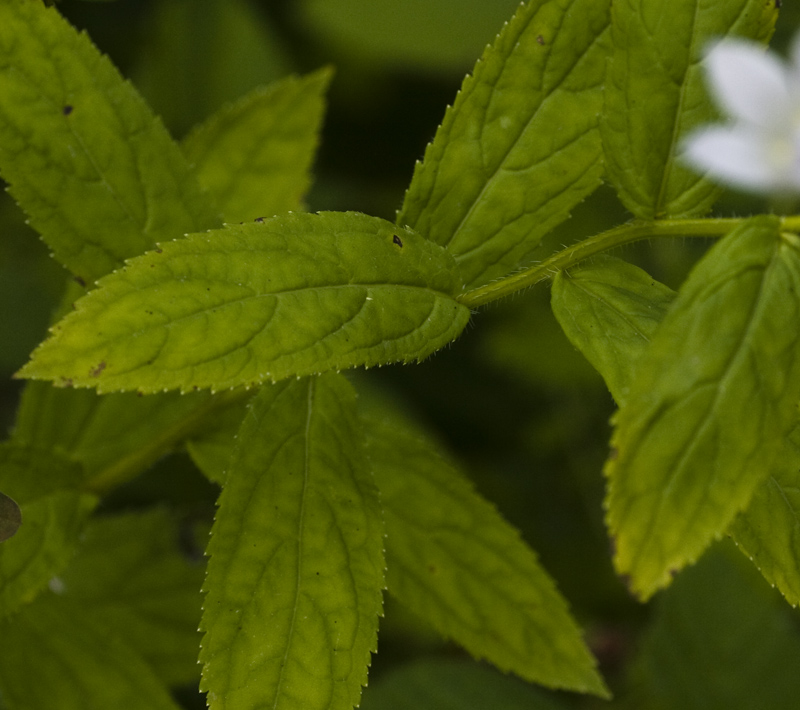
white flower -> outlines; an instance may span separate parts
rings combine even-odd
[[[705,66],[710,90],[719,107],[731,120],[728,124],[701,128],[688,137],[683,146],[685,153],[682,157],[697,170],[705,172],[713,179],[746,190],[765,193],[800,192],[800,34],[793,44],[790,62],[784,62],[758,44],[739,39],[727,39],[718,43],[705,58]]]

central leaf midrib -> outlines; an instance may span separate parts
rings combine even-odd
[[[297,564],[296,589],[287,639],[286,650],[280,669],[275,691],[275,699],[273,703],[273,710],[277,709],[281,696],[281,689],[284,682],[288,662],[293,643],[295,624],[297,618],[302,580],[303,543],[305,504],[310,475],[311,459],[310,448],[312,415],[316,377],[308,377],[307,409],[306,418],[304,429],[304,443],[303,480],[298,519],[298,532],[296,548],[297,552]]]

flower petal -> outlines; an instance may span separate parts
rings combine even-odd
[[[729,185],[758,192],[769,192],[788,188],[786,184],[787,177],[782,166],[775,166],[770,159],[770,152],[761,131],[739,125],[731,128],[715,127],[699,130],[687,138],[683,145],[684,152],[683,159],[698,170],[707,172],[709,176]]]
[[[787,69],[775,55],[765,51],[760,45],[742,40],[730,39],[719,42],[706,57],[706,65],[711,91],[721,108],[732,117],[762,127],[774,127],[790,120],[792,109]]]

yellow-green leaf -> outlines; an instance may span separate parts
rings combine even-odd
[[[614,0],[612,7],[612,36],[614,49],[607,73],[601,129],[608,176],[626,207],[636,216],[645,219],[665,217],[687,217],[703,214],[719,196],[721,189],[680,163],[680,143],[690,130],[715,118],[715,111],[706,89],[701,60],[710,43],[733,34],[765,42],[771,35],[777,15],[777,3],[760,0],[727,0],[721,3],[696,0]]]
[[[225,107],[193,131],[183,143],[184,151],[195,169],[199,182],[215,197],[227,222],[248,221],[300,209],[304,195],[310,184],[310,167],[317,145],[324,106],[323,96],[331,77],[331,70],[324,69],[301,78],[291,77],[254,90],[234,104]]]
[[[602,376],[617,403],[623,405],[627,397],[636,362],[648,345],[653,334],[676,295],[672,290],[656,281],[640,268],[616,258],[606,256],[557,274],[552,289],[552,309],[569,340],[581,351]]]
[[[743,553],[749,557],[769,582],[778,588],[790,604],[797,606],[800,602],[800,429],[796,429],[786,438],[765,482],[757,488],[747,509],[742,512],[728,531]]]
[[[386,517],[387,590],[447,637],[464,646],[475,658],[484,658],[501,669],[545,686],[607,696],[607,690],[566,603],[533,552],[488,501],[479,496],[452,463],[443,458],[434,446],[399,416],[370,410],[363,418],[368,447]]]
[[[157,250],[131,260],[123,269],[101,280],[98,288],[76,303],[76,309],[52,329],[55,334],[38,349],[20,376],[55,380],[57,384],[96,387],[99,392],[119,390],[159,391],[169,389],[226,388],[356,366],[422,359],[454,339],[468,322],[469,310],[453,298],[461,290],[453,260],[442,247],[380,219],[354,213],[289,214],[162,244]]]
[[[159,241],[217,225],[219,221],[207,195],[202,194],[182,153],[129,82],[125,81],[107,58],[101,55],[85,34],[79,34],[52,8],[27,0],[4,0],[0,5],[0,174],[10,183],[10,191],[59,260],[87,284],[121,265],[123,259],[142,253]]]
[[[476,65],[473,74],[465,79],[460,92],[416,170],[397,220],[400,225],[408,226],[449,250],[459,263],[466,286],[473,288],[512,271],[550,229],[568,218],[569,211],[599,186],[603,170],[598,118],[602,105],[602,85],[608,48],[609,0],[535,0],[523,4]]]
[[[209,560],[202,626],[205,633],[202,643],[203,683],[211,710],[247,710],[266,706],[278,710],[348,710],[357,705],[375,644],[384,583],[383,524],[377,492],[363,454],[354,392],[342,375],[330,374],[264,386],[254,399],[239,434],[208,547]]]
[[[746,221],[714,246],[693,270],[636,367],[628,399],[616,417],[611,455],[606,468],[609,481],[607,521],[616,546],[615,564],[619,572],[630,577],[632,590],[644,599],[669,582],[673,574],[696,559],[714,538],[723,534],[738,513],[748,505],[756,489],[766,480],[786,437],[795,423],[797,402],[800,397],[800,352],[797,347],[800,316],[800,237],[780,232],[777,217],[763,216]]]

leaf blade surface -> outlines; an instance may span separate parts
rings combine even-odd
[[[672,290],[656,281],[641,269],[616,258],[606,257],[557,274],[553,284],[551,303],[554,314],[568,338],[585,356],[603,377],[615,400],[622,406],[627,396],[636,361],[649,343],[651,337],[676,295]]]
[[[679,163],[680,141],[694,128],[717,117],[705,87],[701,59],[710,42],[732,35],[742,36],[764,42],[771,36],[777,14],[776,4],[753,0],[738,0],[726,3],[709,3],[702,0],[680,0],[666,4],[653,0],[623,0],[612,5],[612,34],[614,49],[608,68],[601,128],[607,173],[624,205],[637,217],[644,219],[693,217],[705,213],[721,193],[721,189]]]
[[[401,230],[382,220],[355,213],[288,214],[260,222],[197,235],[162,245],[160,249],[130,261],[127,267],[103,280],[100,287],[76,304],[76,311],[53,328],[55,335],[35,352],[32,362],[19,373],[24,377],[55,379],[57,383],[96,387],[99,392],[134,389],[148,393],[166,389],[225,388],[355,366],[422,359],[455,338],[467,323],[470,310],[453,299],[460,289],[453,261],[443,249],[407,230]]]
[[[749,557],[767,580],[779,589],[789,603],[796,607],[800,602],[800,448],[798,444],[799,431],[795,429],[785,442],[767,480],[756,490],[749,505],[734,522],[728,532],[742,552]]]
[[[59,577],[62,593],[91,611],[93,618],[105,628],[111,630],[146,661],[165,685],[174,686],[197,682],[199,678],[197,655],[200,639],[198,628],[204,567],[200,559],[193,560],[178,546],[187,529],[180,530],[176,519],[162,507],[147,510],[95,518],[86,526],[79,549],[69,565]]]
[[[19,505],[22,516],[22,523],[14,536],[0,544],[0,618],[10,615],[35,598],[47,585],[50,580],[68,565],[86,520],[97,503],[96,497],[77,490],[83,474],[79,466],[50,452],[39,451],[5,441],[0,447],[0,489],[12,497]]]
[[[616,546],[615,565],[620,573],[630,575],[632,589],[644,599],[670,582],[671,574],[695,560],[715,536],[721,535],[769,474],[772,463],[794,423],[796,401],[800,395],[800,364],[796,355],[796,326],[800,303],[800,243],[795,235],[780,234],[778,218],[763,216],[746,221],[711,249],[693,270],[637,366],[628,400],[616,417],[611,456],[605,469],[608,477],[607,521]]]
[[[448,249],[459,263],[466,285],[471,288],[502,276],[518,266],[521,259],[538,245],[545,233],[568,217],[570,211],[601,183],[602,157],[597,119],[602,103],[602,85],[607,44],[608,7],[607,0],[549,0],[523,4],[467,78],[415,173],[397,220]]]
[[[265,386],[254,400],[240,432],[212,533],[202,627],[206,633],[202,642],[203,684],[212,710],[260,707],[347,710],[357,704],[366,677],[370,654],[376,649],[378,616],[381,612],[384,568],[383,553],[383,524],[377,494],[362,453],[353,391],[340,375],[331,374]]]
[[[86,284],[120,266],[124,259],[142,253],[159,241],[218,225],[219,221],[207,195],[202,194],[178,147],[129,82],[124,80],[106,57],[102,56],[85,34],[79,34],[52,8],[20,0],[11,0],[0,5],[0,172],[10,184],[10,191],[54,253],[55,257]]]
[[[94,619],[90,610],[66,598],[47,592],[12,618],[0,622],[0,632],[4,641],[0,646],[0,691],[11,706],[33,710],[51,710],[55,706],[62,710],[107,710],[111,708],[128,708],[132,710],[179,710],[166,687],[160,682],[148,664],[127,644]]]
[[[324,69],[303,77],[291,77],[257,89],[233,104],[222,109],[187,136],[183,143],[184,152],[193,165],[200,184],[215,196],[227,222],[248,221],[302,208],[303,197],[311,183],[310,168],[317,145],[324,107],[323,93],[329,84],[332,71]]]
[[[564,600],[530,548],[521,539],[519,535],[434,447],[399,417],[371,412],[363,417],[370,458],[381,494],[386,520],[387,587],[390,592],[447,637],[454,639],[477,658],[485,658],[505,672],[511,671],[526,680],[552,687],[606,696],[607,690]]]

